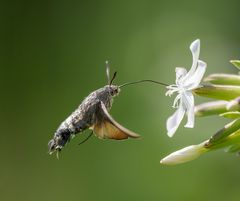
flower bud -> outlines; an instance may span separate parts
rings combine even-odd
[[[204,85],[201,87],[199,87],[193,90],[194,93],[200,96],[206,97],[223,100],[231,100],[236,98],[240,96],[240,86],[230,85]]]
[[[240,97],[239,97],[235,98],[235,99],[230,101],[227,105],[227,107],[226,105],[227,110],[232,111],[239,111],[240,109]]]
[[[208,76],[204,79],[204,82],[209,82],[213,84],[228,85],[240,85],[240,77],[239,75],[231,74],[212,74]]]
[[[195,116],[199,117],[212,115],[216,115],[227,112],[226,106],[228,103],[228,101],[212,101],[210,102],[203,103],[201,104],[196,106],[195,109]]]
[[[193,160],[197,158],[204,153],[208,151],[208,149],[203,146],[205,142],[198,145],[192,145],[184,148],[172,153],[164,158],[160,161],[161,164],[170,165],[174,165],[184,163]]]

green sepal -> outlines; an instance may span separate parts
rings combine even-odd
[[[230,64],[231,63],[237,68],[240,70],[240,60],[230,60]]]
[[[240,118],[240,112],[238,111],[229,111],[231,112],[226,112],[219,115],[220,116],[226,118],[233,119]]]
[[[230,74],[212,74],[208,76],[204,79],[204,82],[209,82],[213,84],[228,85],[240,85],[240,75]]]
[[[225,152],[229,153],[233,153],[238,152],[240,151],[240,144],[236,144],[232,145],[226,148],[225,151]]]
[[[240,129],[240,118],[238,119],[237,119],[224,126],[225,127],[221,129],[215,134],[210,138],[209,143],[212,144],[218,143],[222,140],[229,136],[230,135],[234,133]]]
[[[200,96],[217,99],[222,100],[231,100],[236,98],[240,96],[240,86],[232,85],[204,85],[202,86],[197,88],[193,90],[194,93]]]
[[[240,129],[236,130],[238,131],[232,133],[226,137],[221,140],[214,142],[210,142],[211,138],[206,142],[204,146],[210,150],[208,151],[210,151],[214,150],[228,147],[236,144],[240,144]]]

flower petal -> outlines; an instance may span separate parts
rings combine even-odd
[[[188,120],[184,127],[191,128],[195,127],[194,126],[195,118],[194,107],[194,103],[187,111],[187,116]]]
[[[176,67],[175,69],[176,75],[176,84],[180,84],[179,83],[181,79],[182,78],[187,74],[187,70],[184,68],[180,67]]]
[[[184,92],[182,96],[182,100],[185,107],[185,109],[187,114],[188,120],[186,125],[185,126],[185,127],[192,128],[194,127],[195,116],[194,113],[194,97],[192,93],[190,92]]]
[[[200,60],[198,62],[198,66],[196,70],[190,78],[189,76],[189,79],[185,81],[184,86],[185,86],[187,90],[192,90],[198,87],[203,77],[206,70],[207,64],[204,62]]]
[[[193,41],[190,46],[190,49],[192,53],[193,61],[191,68],[185,77],[184,80],[188,80],[192,75],[195,71],[197,66],[198,58],[199,60],[200,48],[200,40],[198,39],[194,41]]]
[[[193,107],[192,107],[187,111],[187,115],[188,119],[187,124],[186,123],[184,127],[189,128],[193,128],[194,126],[195,119],[194,108],[194,104]]]
[[[180,124],[184,116],[185,112],[185,110],[182,104],[180,103],[179,107],[172,116],[171,116],[167,119],[167,123],[166,124],[168,133],[167,133],[169,137],[172,137],[176,131]]]
[[[193,92],[188,91],[184,91],[182,94],[182,102],[184,106],[184,109],[187,110],[190,108],[191,108],[192,105],[194,105],[194,97],[192,93]]]

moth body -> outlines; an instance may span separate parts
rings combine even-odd
[[[77,134],[87,129],[91,129],[95,135],[99,138],[104,139],[108,139],[121,140],[129,138],[129,137],[138,139],[139,135],[129,130],[121,125],[116,121],[112,117],[109,113],[111,108],[114,97],[119,94],[121,86],[112,85],[113,80],[116,76],[116,71],[113,76],[110,80],[110,70],[107,62],[106,72],[108,80],[108,84],[105,86],[92,92],[86,97],[75,111],[64,121],[60,125],[56,131],[52,139],[48,142],[49,148],[49,152],[52,153],[55,151],[60,151],[71,138]]]
[[[119,94],[120,90],[119,86],[113,85],[107,85],[102,88],[96,90],[91,93],[86,97],[75,111],[65,120],[61,123],[59,127],[56,131],[52,140],[50,140],[49,145],[50,153],[56,150],[61,150],[64,146],[70,139],[70,138],[79,133],[89,128],[92,128],[97,122],[101,120],[101,117],[98,111],[101,102],[103,103],[108,111],[110,110],[113,102],[113,97]]]

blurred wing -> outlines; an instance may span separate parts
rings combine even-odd
[[[100,138],[106,138],[118,140],[126,139],[130,137],[132,138],[136,138],[140,137],[139,135],[127,129],[118,123],[111,117],[102,101],[99,105],[99,115],[102,117],[99,117],[98,122],[93,127],[94,133]]]

